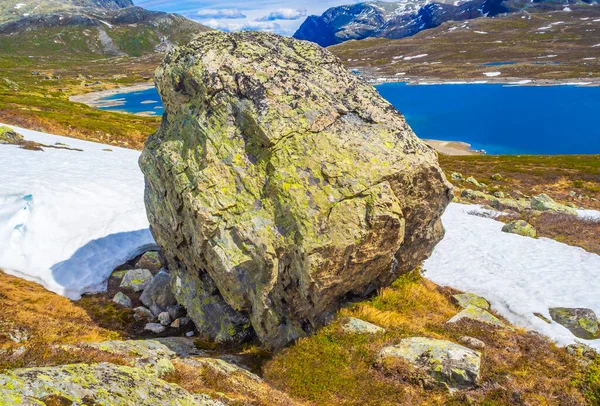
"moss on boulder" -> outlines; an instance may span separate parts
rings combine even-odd
[[[15,131],[11,128],[6,126],[0,126],[0,144],[19,144],[24,141],[24,137],[20,134]]]
[[[370,86],[346,70],[335,56],[314,44],[260,32],[221,33],[212,31],[169,53],[156,72],[156,83],[166,111],[159,131],[149,138],[139,162],[146,179],[145,201],[152,231],[168,262],[179,302],[185,306],[197,326],[212,326],[205,331],[216,338],[237,337],[250,325],[268,347],[280,348],[326,324],[345,296],[362,296],[390,283],[401,273],[413,269],[426,258],[443,235],[440,217],[451,198],[450,187],[439,167],[436,152],[416,137],[401,115]],[[220,325],[217,332],[210,309],[218,309]],[[212,283],[216,291],[203,291]]]
[[[553,320],[567,328],[577,337],[590,340],[600,338],[600,325],[597,316],[591,309],[583,308],[567,308],[560,307],[548,309]]]

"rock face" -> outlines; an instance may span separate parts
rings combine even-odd
[[[139,162],[146,179],[145,200],[152,233],[162,248],[172,274],[177,299],[188,311],[201,333],[224,339],[238,337],[251,326],[268,347],[279,348],[325,324],[345,297],[362,296],[392,282],[399,274],[412,269],[428,256],[443,234],[440,216],[451,198],[450,187],[437,163],[436,153],[414,135],[401,115],[371,87],[347,71],[336,57],[314,44],[257,32],[226,33],[210,32],[168,54],[156,73],[156,83],[166,110],[160,130],[149,138]]]
[[[564,326],[572,332],[577,337],[585,339],[596,339],[600,338],[600,324],[596,315],[593,310],[585,308],[551,308],[549,311],[551,316],[554,321]]]
[[[451,388],[459,389],[475,387],[480,376],[481,354],[466,347],[444,340],[440,340],[421,337],[414,337],[401,340],[399,345],[384,347],[379,354],[379,361],[384,368],[393,366],[395,359],[404,359],[415,366],[424,370],[435,380],[446,384]]]

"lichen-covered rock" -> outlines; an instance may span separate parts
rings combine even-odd
[[[214,406],[223,404],[204,395],[193,395],[177,385],[168,383],[140,369],[106,363],[91,365],[79,364],[53,367],[18,369],[0,374],[0,405],[45,405],[41,400],[53,396],[66,402],[59,404],[124,406],[129,405],[149,406],[160,405],[177,405],[186,406],[193,405]]]
[[[385,332],[385,329],[372,323],[367,322],[357,318],[352,317],[348,317],[341,325],[342,330],[347,333],[359,333],[374,334],[381,333]]]
[[[137,292],[144,290],[149,284],[153,277],[152,273],[147,269],[133,269],[127,271],[124,275],[120,285],[120,289],[128,289]]]
[[[495,316],[487,311],[477,306],[469,305],[460,312],[450,319],[447,323],[451,324],[459,322],[463,320],[471,320],[487,324],[498,327],[505,328],[510,328],[507,325]]]
[[[176,305],[177,301],[171,288],[171,275],[165,271],[161,271],[156,275],[154,276],[145,288],[140,298],[141,302],[152,310],[152,306],[156,306],[161,310],[156,316],[163,311],[165,311],[170,306]]]
[[[562,325],[568,329],[577,337],[584,339],[596,339],[600,338],[600,325],[597,317],[593,310],[585,308],[550,308],[549,311],[551,316],[554,321]]]
[[[112,301],[116,304],[123,307],[127,308],[131,308],[132,306],[132,302],[130,298],[123,293],[121,292],[117,292],[113,298]]]
[[[490,206],[498,210],[511,210],[519,212],[532,208],[530,206],[530,201],[523,199],[501,198],[494,197],[490,201]]]
[[[6,126],[0,126],[0,144],[18,144],[24,141],[24,137],[20,134],[15,131],[11,128]]]
[[[166,110],[160,129],[148,139],[139,162],[146,179],[145,201],[151,228],[175,278],[177,296],[200,331],[212,336],[239,338],[250,324],[264,344],[277,349],[329,322],[342,297],[365,295],[394,280],[401,273],[412,269],[428,256],[444,232],[439,218],[451,198],[450,186],[438,165],[436,152],[416,137],[401,115],[370,86],[349,72],[335,56],[314,44],[260,32],[225,33],[212,31],[169,53],[156,72],[156,84]],[[215,285],[216,291],[204,292],[204,286]]]
[[[567,214],[573,215],[577,215],[576,210],[570,207],[555,202],[552,198],[547,195],[542,193],[538,195],[531,198],[531,208],[535,210],[544,211],[550,211]]]
[[[470,293],[465,293],[461,294],[457,294],[452,296],[452,300],[461,307],[465,308],[472,305],[480,308],[486,310],[490,309],[490,303],[484,298],[480,296]]]
[[[480,375],[481,353],[460,345],[444,340],[440,340],[421,337],[411,337],[400,341],[397,345],[385,347],[379,352],[379,362],[384,368],[393,366],[395,359],[404,359],[416,367],[424,369],[429,375],[437,381],[443,383],[454,389],[472,388],[476,385]]]
[[[497,181],[502,181],[504,179],[502,175],[500,173],[496,173],[490,176],[491,179]]]
[[[482,187],[482,185],[473,177],[471,176],[465,179],[467,180],[464,180],[468,183],[472,183],[471,184],[477,187]]]
[[[174,371],[174,367],[171,360],[176,354],[163,344],[157,341],[151,340],[129,340],[125,341],[112,340],[99,343],[86,343],[85,346],[95,348],[102,351],[121,356],[131,361],[135,367],[142,369],[147,373],[162,377]]]
[[[137,262],[135,266],[138,268],[148,269],[156,274],[160,270],[162,266],[159,253],[156,251],[148,251],[143,254]]]
[[[158,315],[158,320],[163,326],[167,326],[171,324],[171,318],[168,312],[163,312]]]
[[[161,324],[157,323],[148,323],[144,326],[144,330],[155,334],[160,334],[166,331],[166,327]]]
[[[150,310],[142,306],[140,306],[133,309],[134,313],[134,319],[137,321],[153,321],[157,318],[156,317]]]
[[[535,238],[537,237],[537,232],[535,228],[524,220],[514,220],[505,224],[502,228],[503,232],[515,234],[528,237]]]

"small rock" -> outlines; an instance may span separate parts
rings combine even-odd
[[[485,348],[485,343],[482,341],[476,338],[468,336],[462,336],[461,339],[462,342],[469,347],[481,350]]]
[[[579,338],[591,340],[600,338],[600,325],[596,315],[593,310],[586,308],[552,308],[548,310],[553,320],[567,328],[574,335]]]
[[[531,198],[531,205],[532,209],[536,210],[545,211],[550,211],[567,214],[573,215],[577,215],[577,213],[574,209],[561,204],[557,203],[551,198],[543,193],[538,195]]]
[[[468,183],[470,183],[477,187],[481,187],[482,185],[473,177],[471,176],[466,179],[467,184]]]
[[[130,289],[135,292],[143,291],[149,284],[153,277],[152,273],[147,269],[134,269],[126,272],[120,284],[120,288],[125,289]]]
[[[439,340],[421,337],[413,337],[401,340],[397,345],[385,347],[379,352],[379,363],[386,369],[393,367],[395,359],[402,359],[427,372],[434,380],[445,384],[454,389],[472,388],[476,385],[480,375],[481,354],[466,347],[444,340]]]
[[[524,220],[513,220],[503,226],[502,229],[503,232],[515,234],[527,237],[536,238],[537,236],[537,232],[535,228]]]
[[[160,259],[158,251],[148,251],[143,254],[137,262],[135,266],[139,268],[145,268],[151,271],[157,272],[161,269],[162,265]]]
[[[186,310],[183,306],[179,305],[174,305],[176,306],[168,306],[167,310],[172,320],[175,320],[179,318],[184,317],[186,314]]]
[[[156,304],[152,304],[150,307],[150,310],[154,316],[159,317],[157,316],[165,311],[165,310]]]
[[[168,312],[163,312],[158,315],[158,319],[161,325],[166,326],[170,325],[171,321],[171,318]]]
[[[347,333],[362,333],[371,334],[384,333],[385,329],[381,327],[354,317],[348,317],[346,321],[341,325],[342,330]]]
[[[468,293],[461,294],[457,294],[452,296],[454,303],[463,308],[470,306],[475,306],[480,308],[486,310],[490,309],[490,305],[488,301],[484,298],[480,296],[474,294]]]
[[[499,199],[501,199],[505,198],[505,196],[503,192],[501,191],[495,191],[494,193],[493,191],[493,196]]]
[[[173,321],[170,326],[171,328],[178,329],[181,327],[181,319],[177,319]]]
[[[171,289],[171,275],[163,270],[161,270],[150,282],[143,292],[140,299],[142,303],[152,309],[151,305],[155,304],[164,309],[177,304],[175,297]]]
[[[190,337],[194,336],[194,331],[190,331],[186,333],[187,338],[188,337]]]
[[[166,329],[166,327],[161,324],[155,323],[149,323],[145,325],[144,330],[147,331],[157,334],[163,333]]]
[[[578,194],[574,191],[571,191],[568,193],[569,197],[574,197]]]
[[[457,172],[453,172],[451,175],[451,179],[455,181],[463,181],[464,179],[463,175],[462,174]]]
[[[24,137],[20,134],[15,131],[11,128],[6,126],[0,126],[0,144],[17,144],[24,141]]]
[[[463,320],[472,320],[491,325],[499,327],[507,328],[508,326],[503,322],[499,319],[490,313],[485,310],[475,306],[470,305],[464,309],[459,313],[450,319],[447,323],[451,324],[456,323]]]
[[[510,198],[499,198],[495,197],[490,200],[490,206],[498,210],[512,210],[518,212],[525,210],[530,208],[530,201],[522,199],[517,200]]]
[[[153,321],[157,318],[156,317],[150,310],[142,306],[133,309],[134,313],[134,319],[137,321]]]
[[[496,173],[491,176],[492,181],[493,180],[498,181],[502,181],[504,179],[502,175],[498,173]]]
[[[126,308],[130,308],[132,307],[132,303],[130,298],[123,293],[121,292],[117,292],[113,298],[112,301],[118,305]]]

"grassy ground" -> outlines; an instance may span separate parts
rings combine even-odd
[[[423,31],[414,36],[398,40],[370,39],[359,41],[351,41],[328,48],[350,68],[357,69],[368,77],[427,78],[454,80],[459,79],[486,79],[484,72],[502,71],[501,77],[547,80],[586,79],[600,79],[600,59],[594,45],[600,43],[600,31],[595,20],[600,18],[600,6],[571,6],[573,12],[524,12],[493,18],[482,18],[461,22],[447,22],[436,28]],[[517,62],[513,65],[493,66],[482,66],[491,62]],[[412,56],[426,54],[426,57],[404,60],[403,56]],[[400,72],[404,76],[395,76]]]
[[[558,404],[571,405],[591,403],[598,392],[597,371],[579,366],[577,360],[539,335],[520,330],[512,331],[487,327],[473,322],[465,322],[452,327],[444,323],[460,310],[448,299],[451,292],[441,289],[414,272],[397,280],[391,287],[384,289],[371,300],[353,305],[341,311],[336,321],[310,338],[301,339],[298,343],[276,355],[265,367],[265,376],[280,388],[301,399],[320,405],[378,405],[401,404],[437,405],[470,404],[495,405],[541,405]],[[477,389],[450,394],[445,388],[425,386],[422,374],[406,364],[393,374],[377,366],[377,354],[382,347],[396,343],[403,337],[422,336],[458,342],[465,335],[477,338],[485,342],[481,383]],[[388,332],[375,336],[343,333],[339,323],[346,316],[353,316],[385,327]]]
[[[37,57],[33,58],[8,56],[0,54],[0,122],[37,130],[125,147],[140,149],[148,135],[155,131],[160,122],[160,117],[148,117],[104,111],[68,101],[71,95],[103,90],[151,80],[153,70],[160,63],[160,55],[137,58],[120,57],[116,58],[102,58],[86,56]],[[32,71],[42,73],[33,76]]]

